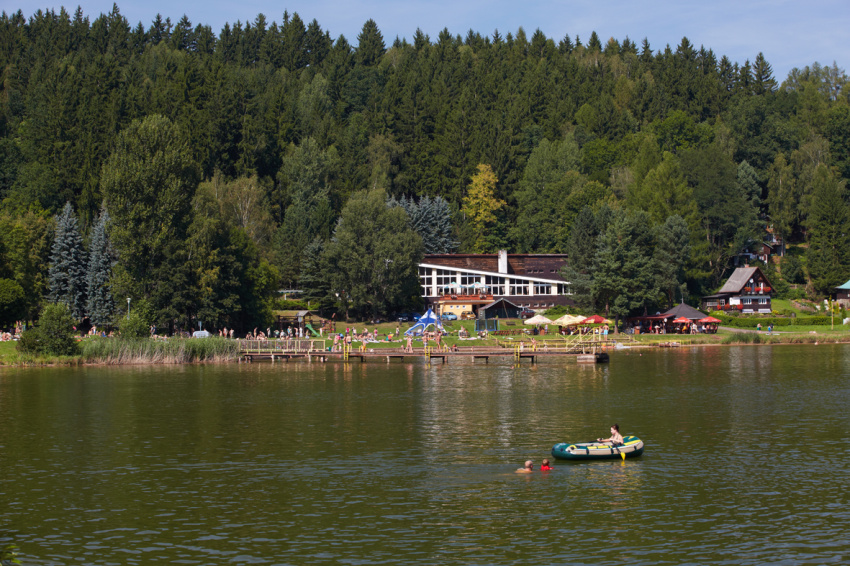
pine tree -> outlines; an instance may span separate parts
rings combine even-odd
[[[364,25],[361,32],[358,36],[358,46],[356,54],[358,62],[365,66],[369,66],[376,65],[386,51],[385,44],[381,33],[375,21],[370,18]]]
[[[595,216],[590,206],[584,206],[580,211],[572,226],[569,242],[570,256],[570,264],[576,271],[585,273],[589,271],[593,263],[597,249],[599,233]]]
[[[850,263],[850,210],[848,210],[848,193],[845,180],[837,178],[833,172],[824,164],[819,164],[815,170],[813,182],[813,203],[807,226],[809,233],[808,267],[815,288],[819,293],[826,294],[846,279]]]
[[[592,31],[591,35],[587,45],[588,51],[595,52],[600,52],[602,49],[602,45],[600,40],[596,31]]]
[[[114,308],[114,301],[108,284],[112,273],[112,260],[107,231],[107,225],[109,221],[109,214],[103,210],[93,232],[90,245],[87,275],[87,289],[88,293],[87,310],[92,324],[99,327],[107,324],[111,321]]]
[[[441,254],[453,252],[457,247],[458,243],[453,236],[453,227],[451,219],[451,210],[446,200],[439,196],[432,199],[428,196],[422,197],[418,203],[412,198],[402,197],[398,200],[391,198],[388,202],[389,207],[399,206],[407,212],[410,226],[422,239],[425,254]]]
[[[302,298],[308,301],[311,309],[322,311],[331,308],[334,304],[330,286],[331,276],[330,269],[324,257],[325,242],[321,238],[317,237],[305,247],[301,264],[301,273],[297,284],[302,291]]]
[[[594,277],[592,285],[592,292],[598,305],[604,309],[607,315],[614,315],[618,319],[644,307],[658,294],[653,271],[652,253],[653,241],[649,227],[651,223],[648,215],[640,211],[632,213],[619,213],[615,215],[605,232],[600,236],[599,249],[594,262]]]
[[[53,245],[51,249],[49,275],[50,301],[66,304],[74,318],[80,319],[84,316],[86,303],[86,254],[81,236],[79,232],[77,219],[69,201],[65,206],[62,213],[56,217],[56,230]]]
[[[673,306],[676,290],[680,288],[680,282],[684,280],[686,260],[690,253],[690,234],[688,224],[681,216],[673,215],[666,219],[665,223],[655,226],[655,246],[653,252],[654,267],[657,286],[667,297],[668,308]]]
[[[756,58],[753,67],[753,89],[756,94],[763,94],[776,92],[777,87],[777,82],[773,76],[772,67],[766,60],[761,51]]]
[[[746,161],[742,161],[738,166],[737,173],[737,182],[739,190],[749,200],[755,205],[760,207],[762,202],[761,199],[762,189],[758,182],[758,174],[752,166]]]

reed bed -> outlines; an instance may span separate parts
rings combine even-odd
[[[793,333],[767,335],[750,332],[744,332],[730,334],[724,337],[721,344],[823,344],[846,343],[850,342],[850,335],[808,334],[791,334]]]
[[[763,344],[770,343],[770,337],[761,335],[754,332],[743,332],[739,333],[731,333],[724,337],[721,342],[723,344]]]
[[[235,361],[239,355],[239,342],[218,337],[199,338],[156,340],[149,339],[131,340],[100,338],[85,340],[82,345],[82,358],[87,363],[126,364],[174,364],[198,362],[226,362]]]

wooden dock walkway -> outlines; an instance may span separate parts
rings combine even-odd
[[[436,361],[446,364],[453,360],[468,359],[473,362],[482,360],[487,364],[493,358],[511,358],[518,363],[527,360],[533,365],[544,359],[560,359],[575,358],[580,363],[596,363],[607,362],[609,358],[605,350],[608,344],[601,340],[579,340],[565,341],[553,347],[546,343],[529,346],[527,342],[505,343],[496,347],[466,346],[451,348],[417,347],[411,352],[401,348],[353,348],[349,346],[335,351],[330,351],[322,340],[306,340],[267,341],[241,341],[240,357],[247,362],[266,360],[274,362],[298,359],[321,362],[338,361],[347,362],[356,359],[362,363],[369,361],[422,360],[432,363]]]

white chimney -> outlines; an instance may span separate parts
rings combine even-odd
[[[502,274],[508,274],[508,255],[506,250],[499,250],[498,255],[498,272]]]

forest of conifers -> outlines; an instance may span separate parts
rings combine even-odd
[[[202,319],[214,326],[248,327],[265,321],[278,289],[304,288],[312,299],[329,307],[340,301],[363,313],[387,314],[418,295],[415,262],[424,251],[567,253],[583,299],[599,308],[617,306],[621,315],[714,291],[729,274],[733,256],[766,237],[766,230],[807,252],[791,256],[788,274],[768,266],[771,276],[808,284],[809,293],[822,294],[850,277],[846,178],[850,177],[850,92],[843,69],[816,63],[778,78],[760,52],[751,61],[733,62],[683,38],[678,47],[570,34],[550,39],[539,31],[423,35],[389,41],[370,19],[353,42],[285,12],[279,24],[259,14],[253,22],[230,24],[217,32],[184,16],[176,23],[157,15],[149,25],[130,25],[117,8],[93,18],[81,12],[4,13],[0,19],[0,303],[9,305],[23,291],[13,316],[34,316],[52,293],[48,266],[57,262],[54,238],[58,216],[69,202],[86,248],[104,211],[112,263],[107,279],[114,312],[130,296],[152,322],[187,327]],[[410,211],[427,196],[430,224],[444,222],[450,233],[430,235],[415,228]],[[594,283],[593,279],[617,280],[622,289]]]

